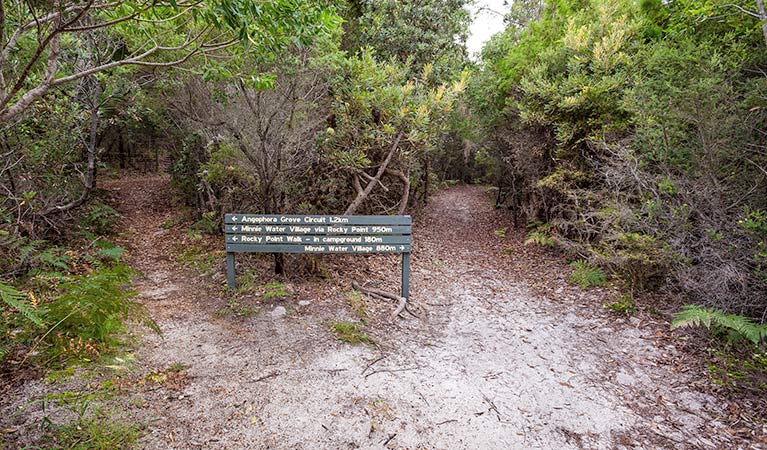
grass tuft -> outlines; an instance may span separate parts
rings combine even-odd
[[[363,343],[368,344],[373,343],[373,340],[366,335],[366,334],[361,328],[360,324],[348,321],[337,321],[332,324],[331,327],[338,340],[348,343],[353,344]]]

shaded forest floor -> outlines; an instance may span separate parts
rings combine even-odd
[[[310,275],[303,260],[288,260],[290,278],[270,278],[268,257],[242,257],[238,280],[245,286],[237,295],[226,292],[222,239],[190,234],[173,206],[166,176],[123,178],[108,185],[124,218],[120,242],[129,249],[128,262],[142,274],[135,281],[140,298],[164,332],[161,336],[136,327],[131,350],[87,374],[31,382],[15,387],[2,410],[16,409],[47,392],[106,392],[110,394],[92,398],[113,418],[141,425],[140,448],[287,448],[304,449],[373,448],[476,449],[513,448],[567,449],[592,448],[757,448],[756,438],[733,426],[726,403],[706,393],[705,372],[684,361],[683,338],[670,336],[666,320],[645,313],[623,319],[603,308],[615,293],[601,288],[585,291],[566,283],[570,269],[560,259],[523,244],[524,232],[513,230],[508,217],[494,209],[483,187],[459,186],[440,191],[415,218],[411,307],[418,317],[389,318],[395,306],[351,293],[351,280],[391,291],[399,290],[399,258],[390,256],[326,256],[318,263],[324,278]],[[36,437],[34,426],[45,416],[74,416],[71,408],[49,404],[47,411],[34,404],[13,418],[17,445],[32,444]],[[353,345],[339,341],[333,325],[353,321],[371,342]]]

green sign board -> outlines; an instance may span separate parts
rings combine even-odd
[[[322,215],[290,215],[226,214],[225,219],[225,241],[227,256],[227,274],[228,286],[233,289],[236,285],[235,276],[235,252],[281,253],[308,253],[312,254],[333,253],[368,254],[381,253],[402,253],[402,296],[407,298],[409,294],[409,281],[412,221],[410,216],[367,215],[362,216]]]

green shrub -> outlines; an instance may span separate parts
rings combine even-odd
[[[570,283],[579,285],[581,288],[586,289],[597,286],[603,286],[606,282],[607,277],[603,271],[598,267],[586,261],[579,260],[570,263],[570,267],[574,268],[569,278]]]
[[[212,235],[219,234],[221,231],[220,216],[214,211],[210,211],[203,213],[200,219],[196,221],[192,227],[195,230],[208,234]]]
[[[603,243],[603,249],[600,253],[605,258],[603,262],[607,265],[632,289],[644,289],[653,287],[659,283],[667,273],[673,259],[669,250],[665,244],[655,237],[646,234],[630,232],[632,233],[619,233],[610,240]]]

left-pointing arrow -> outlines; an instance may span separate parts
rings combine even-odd
[[[236,225],[232,227],[233,231],[237,231],[238,229],[238,228]]]
[[[232,237],[232,241],[236,242],[238,241],[238,237],[237,236],[233,236],[235,237]]]
[[[232,219],[235,223],[236,222],[238,221],[238,217],[237,216],[233,216]]]

